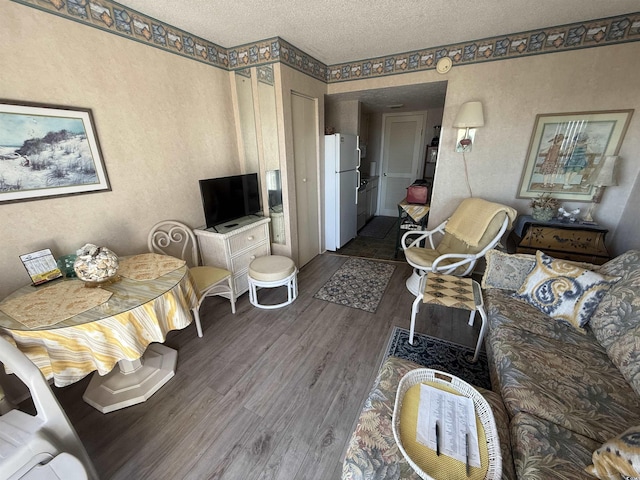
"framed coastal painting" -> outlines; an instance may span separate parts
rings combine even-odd
[[[605,156],[617,155],[634,110],[609,111],[541,114],[536,117],[518,192],[518,198],[534,198],[543,193],[548,193],[561,200],[580,201],[590,202],[593,196],[595,187],[589,181]]]
[[[98,141],[91,110],[87,109],[0,100],[0,203],[7,203],[111,190]]]

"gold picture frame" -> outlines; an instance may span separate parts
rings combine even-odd
[[[534,198],[543,193],[548,193],[561,200],[590,202],[594,193],[594,186],[589,183],[590,177],[604,157],[610,155],[617,155],[634,111],[634,109],[604,111],[544,114],[537,114],[518,190],[517,198]]]

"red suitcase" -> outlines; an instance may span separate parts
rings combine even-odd
[[[407,203],[414,204],[426,204],[428,196],[428,187],[425,185],[420,185],[412,184],[407,189],[407,194],[406,199]]]

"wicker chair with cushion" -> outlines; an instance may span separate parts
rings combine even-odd
[[[198,245],[195,235],[187,225],[176,221],[167,220],[158,223],[152,227],[148,236],[148,248],[150,252],[176,256],[186,261],[200,295],[200,299],[197,306],[192,309],[199,338],[203,336],[199,313],[199,309],[202,303],[207,296],[219,295],[229,299],[231,303],[232,314],[235,314],[235,302],[236,298],[233,283],[233,276],[228,270],[211,266],[200,266],[200,257]]]
[[[419,294],[422,277],[429,271],[458,276],[466,276],[471,273],[478,259],[484,256],[490,249],[494,248],[516,217],[517,212],[511,207],[477,198],[468,198],[461,203],[451,217],[431,231],[409,231],[403,235],[401,242],[407,261],[415,270],[406,283],[408,290],[415,295]],[[427,247],[422,246],[427,241]],[[436,243],[438,236],[441,240]]]

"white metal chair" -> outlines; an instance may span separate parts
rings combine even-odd
[[[97,480],[98,476],[93,464],[77,434],[41,372],[24,354],[8,341],[0,337],[0,361],[26,385],[30,391],[37,414],[33,416],[18,410],[12,410],[0,417],[0,479],[62,479],[66,480],[79,479]]]
[[[401,243],[407,262],[414,267],[413,273],[406,282],[408,290],[415,295],[420,295],[421,277],[430,271],[457,276],[467,276],[472,272],[478,259],[482,258],[489,250],[495,247],[518,213],[513,208],[477,198],[468,198],[461,203],[451,217],[432,230],[426,231],[409,231],[402,236]],[[441,235],[439,243],[433,240]],[[426,247],[421,246],[425,241],[429,241]]]
[[[186,225],[180,222],[169,220],[158,223],[151,228],[148,237],[148,248],[150,252],[163,254],[178,257],[186,261],[200,294],[200,299],[197,306],[192,309],[199,338],[203,336],[199,313],[199,309],[202,303],[207,296],[219,295],[229,299],[231,303],[232,314],[236,312],[235,306],[236,296],[233,283],[232,273],[225,269],[211,266],[200,266],[200,255],[197,240],[191,229]]]

